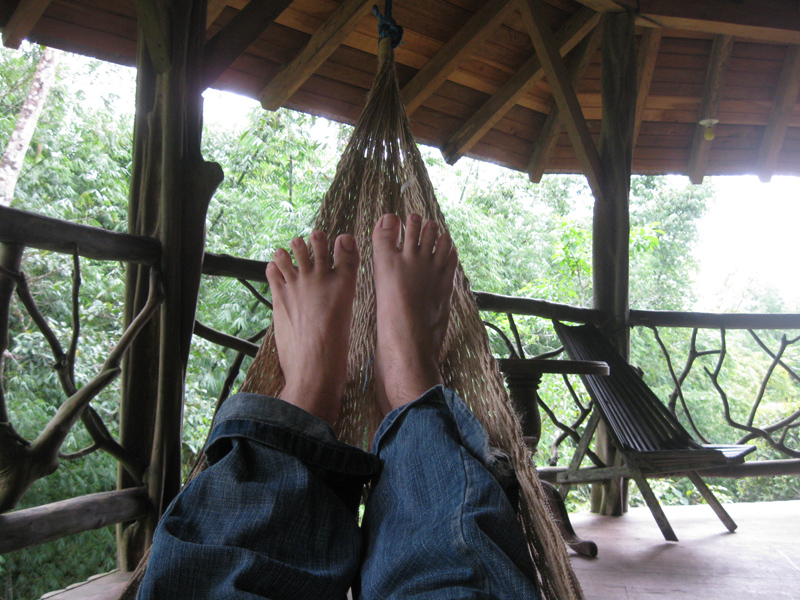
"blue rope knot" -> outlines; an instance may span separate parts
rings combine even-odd
[[[385,7],[384,5],[385,14],[382,15],[377,5],[373,5],[373,11],[379,22],[378,27],[379,37],[383,38],[390,37],[392,48],[396,48],[402,42],[403,34],[403,28],[397,24],[392,15],[392,0],[385,0]]]

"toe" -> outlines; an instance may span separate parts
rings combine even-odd
[[[385,214],[379,219],[373,232],[373,247],[376,254],[387,252],[397,252],[400,238],[401,223],[399,217],[394,214]]]
[[[404,253],[416,253],[419,248],[420,233],[422,225],[422,218],[419,214],[413,213],[407,217],[403,248]]]
[[[446,231],[437,239],[433,253],[434,253],[434,262],[438,268],[443,268],[447,262],[451,252],[452,252],[454,247],[451,236]]]
[[[330,269],[330,254],[327,235],[323,231],[314,230],[310,236],[310,241],[314,259],[314,267],[318,269]]]
[[[354,274],[357,270],[359,263],[359,254],[355,239],[351,234],[342,234],[337,237],[334,247],[334,267],[337,272],[342,271]]]
[[[295,280],[297,276],[297,270],[293,264],[291,257],[287,251],[282,248],[278,248],[274,254],[274,263],[279,270],[285,282],[290,282]]]
[[[424,255],[432,253],[438,235],[439,227],[435,221],[429,221],[423,226],[420,244],[420,250]]]
[[[293,239],[290,243],[297,265],[298,270],[302,273],[310,272],[312,266],[307,243],[300,237],[298,237]]]
[[[266,271],[266,275],[273,298],[273,301],[280,301],[286,284],[285,280],[279,268],[275,262],[273,260],[267,264]]]

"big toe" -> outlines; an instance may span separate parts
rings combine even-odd
[[[373,232],[373,249],[376,256],[393,251],[395,252],[399,251],[399,245],[401,229],[401,221],[397,215],[389,213],[384,215],[379,219]]]

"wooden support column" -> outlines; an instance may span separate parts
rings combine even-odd
[[[595,199],[593,223],[593,273],[594,307],[607,315],[609,319],[604,330],[624,357],[629,357],[629,336],[626,322],[629,305],[629,196],[637,93],[636,84],[637,74],[634,15],[628,12],[607,13],[603,16],[602,65],[602,127],[598,151],[603,175],[604,195]],[[604,493],[599,512],[609,515],[621,515],[625,506],[621,479],[616,479],[603,486]],[[608,466],[621,465],[608,438],[600,427],[597,436],[597,451]]]
[[[205,217],[209,201],[222,177],[220,165],[204,161],[201,154],[203,61],[206,32],[206,0],[155,0],[163,3],[163,14],[169,15],[167,29],[169,68],[161,73],[154,67],[151,50],[146,43],[148,22],[140,22],[140,38],[138,56],[137,108],[134,128],[134,162],[130,196],[129,221],[133,232],[157,236],[163,248],[160,264],[165,296],[158,324],[137,340],[141,342],[129,356],[124,375],[121,436],[149,465],[146,475],[151,511],[144,520],[120,531],[120,567],[131,569],[151,541],[156,523],[181,486],[181,443],[184,378],[193,328],[203,253]],[[145,295],[146,278],[142,267],[132,267],[128,273],[126,295],[126,316],[133,314],[133,308]],[[130,487],[130,483],[120,475],[119,488]]]

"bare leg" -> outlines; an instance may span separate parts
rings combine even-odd
[[[309,236],[314,258],[312,262],[308,247],[301,237],[295,238],[290,244],[297,263],[296,268],[286,250],[278,249],[267,269],[267,276],[273,294],[275,339],[281,367],[285,378],[285,386],[278,397],[332,424],[338,417],[347,378],[347,360],[359,255],[352,235],[340,235],[335,242],[332,266],[329,257],[327,235],[316,230]]]
[[[438,363],[448,324],[456,268],[458,260],[456,251],[449,234],[438,235],[438,225],[430,220],[423,226],[420,215],[412,214],[407,218],[403,244],[400,248],[401,226],[400,220],[396,215],[388,214],[379,220],[373,233],[377,319],[376,379],[380,407],[384,414],[417,398],[430,388],[443,382]]]

